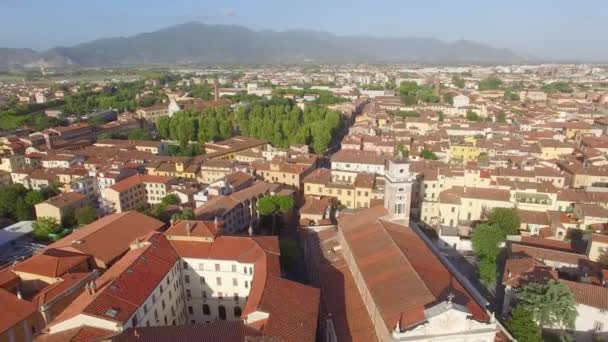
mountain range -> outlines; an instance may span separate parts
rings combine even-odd
[[[530,61],[529,57],[521,55],[507,49],[501,49],[471,41],[446,42],[432,38],[383,38],[363,36],[339,36],[325,32],[300,30],[280,31],[255,31],[241,26],[227,25],[210,25],[199,22],[190,22],[147,33],[126,37],[100,39],[68,47],[57,47],[40,52],[29,49],[0,48],[0,70],[17,68],[78,66],[82,67],[188,63],[209,64],[284,64],[307,63],[356,63],[411,62],[452,64],[475,63],[481,64],[514,63]]]

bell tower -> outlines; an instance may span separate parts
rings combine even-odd
[[[384,205],[388,213],[388,219],[393,220],[404,221],[405,225],[409,224],[410,209],[413,178],[410,173],[408,160],[401,153],[393,158],[388,158],[386,162],[385,182]]]

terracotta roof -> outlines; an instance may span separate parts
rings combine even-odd
[[[139,342],[143,341],[150,342],[163,342],[167,341],[178,342],[205,341],[222,342],[246,342],[246,335],[251,334],[251,330],[246,327],[242,321],[223,321],[217,320],[210,323],[192,325],[170,326],[148,327],[129,328],[112,339],[113,342]]]
[[[179,236],[183,236],[204,237],[214,239],[218,233],[221,229],[222,224],[224,223],[218,222],[217,228],[215,222],[211,221],[180,220],[169,227],[165,233],[170,239],[172,235]]]
[[[568,287],[573,294],[575,299],[577,303],[586,305],[601,309],[602,310],[608,310],[608,288],[601,286],[594,285],[585,283],[576,282],[560,279],[560,283],[561,282]]]
[[[267,320],[260,330],[263,334],[277,338],[282,341],[299,342],[315,341],[316,339],[320,291],[315,288],[285,279],[275,276],[269,276],[266,282],[258,308],[264,312],[269,312],[270,314]]]
[[[47,203],[55,207],[60,208],[65,208],[70,207],[80,202],[84,201],[87,197],[79,192],[66,192],[57,196],[49,198],[42,203]]]
[[[148,235],[137,248],[131,250],[95,281],[98,290],[93,295],[84,291],[66,310],[56,317],[55,323],[61,322],[80,314],[84,314],[124,324],[145,301],[175,264],[178,259],[177,255],[166,238],[162,234],[155,232]],[[113,315],[107,314],[111,309],[117,313]]]
[[[331,158],[332,163],[335,162],[348,163],[361,164],[365,164],[384,165],[386,157],[385,156],[372,151],[349,150],[345,149],[341,149],[336,152]]]
[[[475,319],[484,321],[490,319],[484,310],[463,286],[448,270],[426,244],[411,228],[381,219],[387,214],[383,206],[376,206],[339,218],[339,226],[353,256],[354,260],[389,331],[399,322],[402,328],[408,328],[425,321],[424,310],[429,306],[445,301],[450,291],[456,295],[455,303],[466,306]]]
[[[528,246],[513,242],[508,242],[509,249],[509,253],[512,257],[516,255],[521,257],[528,256],[544,262],[545,260],[556,261],[579,266],[583,263],[589,263],[589,258],[585,255],[539,247],[533,246]]]
[[[114,331],[91,327],[82,325],[84,326],[77,327],[52,334],[42,334],[36,338],[36,342],[89,342],[106,340],[116,334]]]
[[[147,183],[153,183],[168,184],[177,179],[174,177],[166,176],[144,175],[134,175],[124,179],[109,187],[117,192],[121,192],[140,184]]]
[[[0,310],[0,335],[16,324],[36,313],[37,309],[33,304],[25,300],[20,300],[13,294],[0,288],[0,306],[3,310]]]
[[[50,245],[46,248],[53,248],[76,252],[92,256],[108,265],[114,261],[129,250],[129,246],[135,239],[144,235],[152,231],[157,231],[163,227],[164,223],[141,213],[133,211],[118,213],[106,216],[86,226],[76,229],[73,233]]]
[[[42,254],[35,255],[18,263],[14,266],[14,271],[35,274],[47,277],[55,278],[63,275],[76,267],[87,263],[90,257],[82,254],[58,249],[45,249]]]

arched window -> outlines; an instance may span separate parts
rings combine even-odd
[[[234,307],[234,315],[236,318],[240,318],[240,317],[242,313],[242,312],[241,308],[237,306],[238,307]]]
[[[203,306],[203,314],[206,315],[210,315],[210,309],[209,305],[205,304]]]
[[[219,319],[222,320],[226,320],[226,310],[224,306],[220,305],[218,308]]]

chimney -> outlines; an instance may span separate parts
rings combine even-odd
[[[96,283],[93,281],[91,281],[90,284],[91,294],[95,294],[96,292]]]
[[[21,291],[18,291],[17,294],[17,298],[21,300],[22,298],[23,300],[23,297]]]
[[[216,215],[214,219],[214,224],[216,231],[219,230],[219,221]]]
[[[135,336],[138,340],[140,336],[137,329],[135,327],[134,329],[134,338]]]
[[[188,235],[190,235],[192,228],[191,224],[188,220],[188,222],[186,222],[186,230]]]

